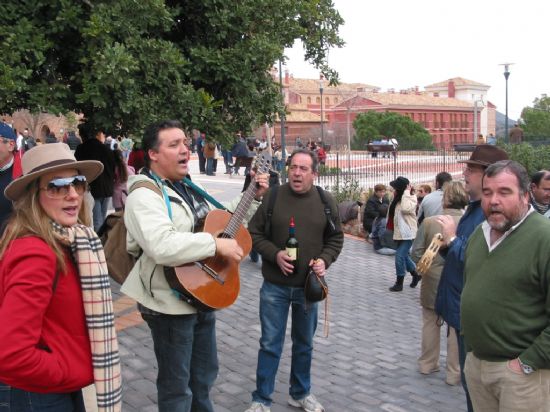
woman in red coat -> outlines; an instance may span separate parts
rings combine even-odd
[[[22,159],[23,175],[9,184],[4,195],[14,202],[14,209],[0,242],[0,387],[0,405],[22,412],[31,411],[84,411],[81,388],[96,383],[98,410],[103,411],[120,411],[120,367],[108,277],[101,244],[91,228],[83,197],[88,183],[97,177],[104,168],[98,161],[76,161],[68,146],[61,142],[37,147],[25,153]]]

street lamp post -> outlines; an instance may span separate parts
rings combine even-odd
[[[323,78],[322,75],[319,82],[320,88],[320,94],[321,104],[320,108],[321,112],[321,141],[323,145],[324,143],[324,115],[323,96]]]
[[[282,164],[286,166],[286,150],[285,127],[285,103],[284,90],[282,80],[282,62],[279,58],[279,80],[280,90],[283,102],[283,108],[280,114],[281,139],[281,154]],[[286,183],[286,167],[283,166],[281,173],[281,179],[282,183]]]
[[[502,64],[504,66],[505,88],[505,134],[504,139],[505,143],[508,143],[509,136],[508,135],[508,79],[510,74],[509,67],[509,66],[513,64],[514,63],[506,63]]]

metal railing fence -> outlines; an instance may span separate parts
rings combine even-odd
[[[461,179],[464,165],[457,162],[461,160],[467,160],[470,156],[471,152],[460,152],[450,149],[442,149],[434,151],[412,151],[384,152],[373,153],[369,152],[341,152],[329,153],[325,165],[320,167],[317,184],[326,188],[342,185],[345,181],[356,181],[362,189],[367,190],[380,183],[387,185],[398,176],[405,176],[414,184],[427,183],[433,185],[437,173],[445,171],[451,174],[454,179]]]

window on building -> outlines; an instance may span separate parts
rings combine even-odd
[[[321,100],[320,97],[316,97],[316,103],[319,104],[320,104]]]
[[[339,100],[338,99],[336,96],[334,99],[334,103],[337,104]]]
[[[307,103],[310,104],[311,104],[311,97],[307,97]]]

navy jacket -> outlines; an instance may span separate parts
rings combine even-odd
[[[470,237],[478,225],[484,221],[485,217],[481,205],[481,200],[469,202],[467,210],[460,220],[456,232],[456,238],[447,249],[442,250],[442,254],[445,260],[438,288],[435,304],[435,312],[450,326],[460,331],[460,299],[463,287],[463,277],[466,246]]]

